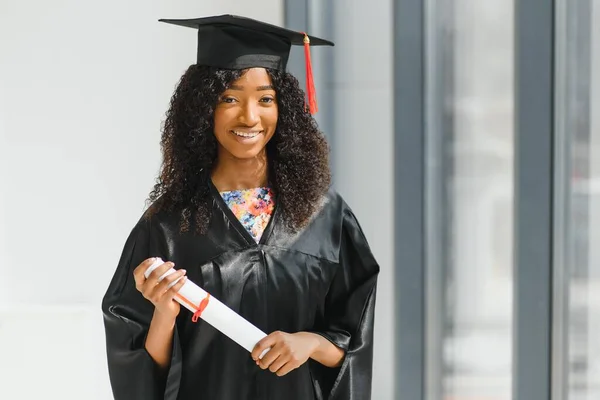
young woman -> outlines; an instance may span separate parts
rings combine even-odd
[[[376,278],[379,268],[355,217],[343,198],[331,189],[327,144],[310,113],[315,107],[310,81],[308,106],[296,79],[285,71],[291,45],[304,45],[309,36],[253,20],[229,15],[191,20],[164,20],[168,22],[198,29],[198,61],[185,72],[172,98],[161,141],[163,160],[160,176],[149,198],[151,205],[132,230],[103,301],[109,372],[115,399],[142,399],[277,400],[370,399]],[[189,312],[172,299],[188,278],[267,334],[250,353],[201,319],[194,323]],[[146,278],[144,273],[157,256],[166,261]],[[332,45],[327,41],[310,37],[310,45]],[[159,282],[158,278],[171,268],[178,270]]]

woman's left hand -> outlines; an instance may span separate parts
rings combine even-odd
[[[305,363],[319,345],[318,340],[309,332],[286,333],[281,331],[275,331],[257,343],[252,352],[251,355],[261,369],[268,369],[279,376],[283,376]],[[270,347],[270,349],[260,360],[259,357],[262,352]]]

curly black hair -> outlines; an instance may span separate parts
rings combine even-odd
[[[191,65],[181,78],[171,99],[162,130],[161,145],[163,160],[159,175],[146,203],[152,203],[145,214],[148,219],[160,210],[180,215],[180,233],[188,232],[195,218],[195,234],[205,234],[210,221],[212,201],[208,184],[217,155],[217,142],[214,132],[214,111],[220,96],[230,85],[244,74],[245,70],[232,70],[196,65]],[[304,93],[295,77],[284,71],[266,69],[271,79],[277,95],[278,117],[276,132],[267,145],[269,183],[275,193],[278,218],[282,218],[285,227],[294,232],[305,226],[320,205],[320,201],[329,188],[331,181],[329,165],[329,147],[312,116],[305,109]]]

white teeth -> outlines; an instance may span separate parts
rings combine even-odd
[[[238,136],[246,138],[252,138],[258,135],[261,132],[249,132],[231,131]]]

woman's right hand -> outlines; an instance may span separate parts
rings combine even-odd
[[[173,267],[175,263],[169,262],[163,263],[158,267],[146,278],[144,274],[154,261],[154,258],[148,258],[138,265],[133,272],[137,290],[141,292],[143,296],[155,306],[155,314],[159,313],[161,317],[175,320],[180,311],[180,306],[178,302],[174,300],[175,294],[179,291],[186,281],[185,270],[179,270],[163,278],[162,281],[158,282],[159,277]],[[176,284],[169,288],[172,282],[182,277]]]

